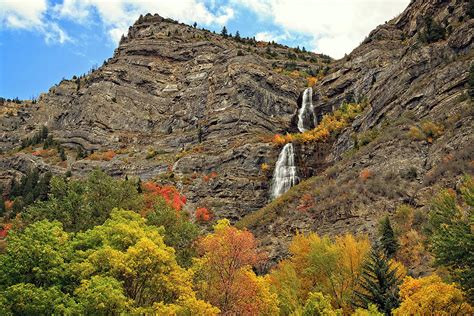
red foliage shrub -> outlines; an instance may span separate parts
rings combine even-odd
[[[147,208],[152,208],[153,206],[154,198],[159,196],[163,198],[167,204],[174,208],[176,211],[180,211],[186,203],[186,197],[180,194],[176,187],[168,185],[162,186],[150,181],[149,181],[142,184],[142,188],[145,194],[145,200]]]
[[[195,216],[197,221],[206,222],[212,219],[212,213],[207,208],[201,207],[196,209]]]
[[[7,237],[8,233],[8,231],[12,228],[12,224],[6,224],[1,228],[0,229],[0,238],[3,239]]]
[[[360,172],[359,177],[361,180],[366,181],[368,179],[373,176],[373,173],[370,169],[366,168],[364,169]]]

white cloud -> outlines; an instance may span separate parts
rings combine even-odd
[[[0,26],[15,29],[20,29],[36,31],[42,33],[47,43],[51,43],[56,42],[63,43],[72,39],[55,23],[46,21],[45,17],[48,7],[47,0],[0,0],[0,6],[3,10],[0,10]]]
[[[269,42],[273,41],[278,42],[284,40],[286,40],[290,38],[290,35],[286,33],[282,34],[278,34],[271,32],[260,32],[256,34],[255,35],[255,39],[258,41],[262,41]]]
[[[271,18],[275,24],[290,32],[296,32],[312,36],[315,51],[325,53],[337,58],[341,57],[356,47],[372,29],[399,14],[409,4],[410,0],[271,0],[230,0],[235,4],[249,8],[259,15]]]
[[[129,26],[134,23],[140,14],[153,13],[157,13],[165,17],[176,19],[183,22],[190,23],[196,22],[200,24],[208,25],[212,24],[223,25],[234,16],[234,12],[232,8],[227,6],[219,7],[216,13],[209,11],[205,4],[197,0],[159,0],[111,0],[107,1],[99,0],[64,0],[62,4],[58,4],[53,8],[60,18],[67,18],[80,23],[87,23],[92,21],[91,15],[96,13],[105,26],[109,35],[114,42],[118,42],[122,34],[126,34]]]

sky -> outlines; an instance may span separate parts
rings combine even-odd
[[[156,13],[189,24],[196,22],[198,26],[219,32],[225,25],[233,35],[238,30],[242,36],[255,36],[257,40],[274,41],[294,47],[299,46],[318,53],[323,53],[339,59],[360,44],[373,28],[395,17],[407,7],[411,0],[0,0],[0,97],[27,99],[35,97],[63,79],[89,72],[92,67],[101,65],[103,61],[112,56],[120,38],[141,14]]]

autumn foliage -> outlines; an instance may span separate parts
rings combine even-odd
[[[339,132],[346,127],[355,119],[357,115],[361,113],[367,105],[366,101],[361,103],[352,103],[344,104],[337,110],[330,114],[324,116],[320,123],[312,130],[306,131],[302,133],[290,134],[283,135],[277,134],[272,138],[272,143],[278,146],[281,146],[287,143],[294,142],[302,143],[313,142],[327,142],[331,135]]]
[[[149,181],[142,184],[142,188],[145,194],[144,195],[145,203],[147,208],[152,208],[154,202],[156,197],[160,197],[164,199],[166,203],[172,207],[177,211],[181,211],[186,203],[186,197],[178,192],[178,190],[173,186],[167,186],[169,185],[162,186],[150,181]]]
[[[403,283],[400,287],[400,297],[402,302],[399,308],[394,311],[394,315],[472,315],[474,311],[473,307],[468,303],[461,290],[454,284],[444,283],[438,275],[435,274],[427,277],[417,279],[410,277],[406,277]]]
[[[107,150],[109,151],[101,152],[95,152],[88,156],[87,158],[90,160],[105,161],[109,161],[113,159],[116,155],[115,151],[111,150]]]
[[[272,314],[278,311],[276,304],[276,295],[270,293],[268,285],[263,278],[257,276],[251,269],[262,261],[263,257],[261,253],[257,252],[257,244],[253,234],[245,230],[240,230],[230,225],[228,220],[220,220],[214,227],[214,233],[208,235],[199,240],[197,244],[201,257],[197,259],[194,267],[196,274],[196,286],[202,298],[220,309],[223,314],[249,315]]]
[[[0,238],[2,238],[2,239],[7,237],[8,233],[8,231],[12,228],[12,224],[8,223],[10,224],[4,224],[3,227],[0,228]]]
[[[196,209],[195,216],[197,221],[203,222],[207,222],[211,220],[212,218],[212,214],[208,209],[203,207],[200,207]]]

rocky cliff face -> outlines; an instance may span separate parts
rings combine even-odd
[[[432,196],[441,187],[456,187],[462,174],[474,174],[473,121],[473,104],[468,95],[468,77],[474,58],[473,51],[474,19],[468,14],[469,6],[467,1],[424,0],[412,2],[400,16],[372,31],[363,43],[345,58],[333,63],[333,71],[314,87],[313,101],[319,116],[340,106],[344,100],[367,100],[370,105],[352,124],[333,140],[320,157],[328,168],[294,188],[280,199],[245,218],[239,224],[253,229],[264,242],[272,257],[281,257],[288,241],[295,232],[313,230],[321,233],[338,234],[348,231],[373,234],[380,216],[393,212],[398,205],[408,204],[425,211]],[[319,144],[309,152],[322,151]],[[308,158],[307,149],[299,152]]]
[[[473,117],[472,102],[467,94],[469,70],[473,60],[474,19],[468,14],[469,1],[414,0],[400,16],[374,30],[360,46],[342,60],[332,61],[325,57],[265,43],[247,43],[187,26],[155,15],[146,15],[133,25],[111,59],[95,71],[76,80],[64,80],[42,96],[37,103],[3,109],[0,121],[1,134],[0,180],[7,186],[11,179],[32,166],[62,174],[71,169],[73,176],[81,176],[98,167],[115,176],[136,176],[176,184],[188,198],[190,207],[207,206],[219,217],[228,217],[253,230],[273,258],[282,257],[287,241],[297,231],[313,230],[333,234],[347,231],[372,233],[379,217],[403,202],[424,209],[434,191],[441,186],[455,186],[460,175],[473,172]],[[304,73],[326,74],[313,88],[313,100],[318,118],[336,109],[345,101],[367,100],[370,105],[349,127],[326,143],[296,145],[299,175],[306,180],[269,205],[270,176],[280,149],[269,143],[274,133],[297,132],[295,119],[302,92],[307,85]],[[66,150],[67,160],[62,162],[40,153],[34,148],[15,150],[26,137],[30,137],[44,124]],[[75,157],[78,149],[86,153],[86,157]]]
[[[51,169],[57,173],[72,171],[73,176],[81,176],[98,167],[115,176],[138,176],[144,180],[153,178],[163,182],[171,182],[180,188],[188,198],[190,208],[202,206],[212,209],[217,216],[236,220],[268,203],[269,174],[260,168],[263,163],[273,167],[278,151],[267,142],[274,134],[291,128],[293,117],[297,110],[297,100],[306,83],[297,71],[316,72],[325,67],[329,58],[277,45],[227,38],[152,14],[139,19],[130,29],[127,37],[123,38],[113,57],[101,67],[88,75],[74,80],[65,80],[40,97],[38,104],[25,104],[19,108],[5,112],[0,121],[3,134],[0,144],[3,154],[0,161],[3,181],[6,186],[16,172],[24,172],[35,165],[44,170]],[[50,161],[33,148],[15,152],[21,140],[32,136],[43,125],[47,126],[56,141],[66,148],[67,162]],[[291,67],[299,77],[291,76],[276,69]],[[95,152],[90,158],[76,158],[76,150],[83,151],[87,156]],[[106,157],[101,155],[107,151],[114,153]]]

